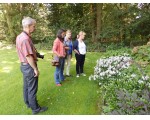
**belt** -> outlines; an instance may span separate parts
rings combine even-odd
[[[21,62],[21,65],[28,65],[30,63],[27,63]]]

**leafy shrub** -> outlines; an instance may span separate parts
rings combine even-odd
[[[91,52],[105,52],[109,50],[118,50],[123,48],[126,46],[122,43],[124,42],[118,43],[112,43],[114,42],[107,43],[95,42],[97,43],[86,42],[87,48],[88,51]]]
[[[52,50],[53,43],[55,39],[54,37],[45,37],[45,39],[44,39],[40,42],[36,44],[35,43],[35,47],[39,50],[43,49],[44,50]]]
[[[106,114],[149,114],[150,109],[149,104],[149,92],[150,86],[149,82],[150,82],[149,76],[145,74],[143,70],[137,62],[133,61],[132,57],[127,54],[124,53],[124,54],[116,56],[107,57],[97,60],[97,64],[94,69],[94,75],[89,76],[89,80],[97,80],[99,83],[102,92],[103,100],[103,113]],[[134,99],[137,98],[137,100]]]
[[[138,46],[133,48],[132,53],[133,58],[138,60],[147,61],[149,62],[150,60],[150,54],[149,56],[150,50],[150,45],[144,45],[142,46]]]

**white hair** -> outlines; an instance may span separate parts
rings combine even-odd
[[[22,24],[23,28],[26,28],[28,26],[36,23],[35,19],[33,19],[30,17],[25,17],[24,19],[23,17]]]

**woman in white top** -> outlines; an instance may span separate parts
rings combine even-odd
[[[79,75],[86,76],[86,74],[84,74],[84,66],[86,51],[86,46],[83,40],[84,40],[86,33],[82,31],[80,31],[78,35],[78,37],[76,41],[75,41],[73,45],[73,49],[75,53],[76,61],[76,75],[77,73],[76,77],[77,77],[81,76]]]

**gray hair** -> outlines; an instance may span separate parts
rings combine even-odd
[[[36,23],[35,19],[33,19],[30,17],[25,17],[24,19],[23,17],[22,24],[23,28],[26,28],[28,26]]]

